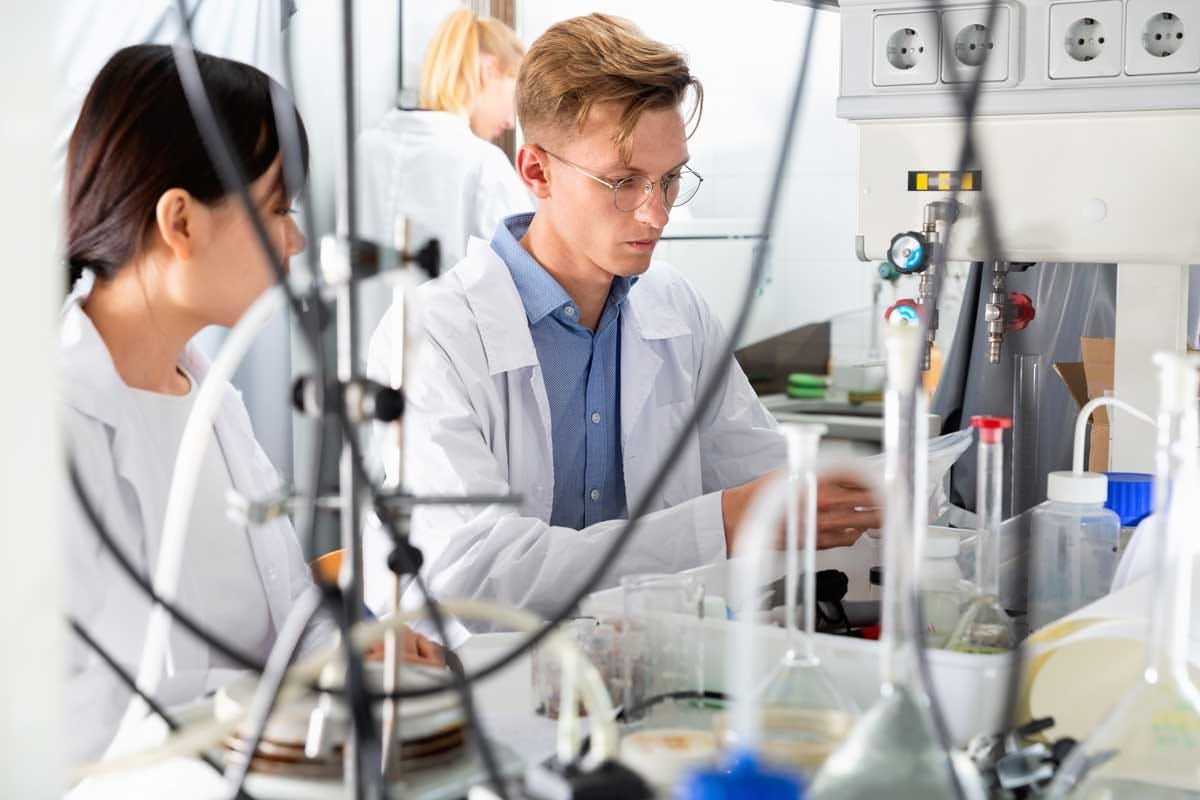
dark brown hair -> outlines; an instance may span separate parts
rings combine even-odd
[[[84,102],[69,143],[66,164],[66,249],[72,283],[88,268],[100,279],[111,278],[121,266],[139,255],[154,224],[158,199],[168,190],[179,187],[204,204],[217,205],[227,194],[195,124],[169,45],[135,45],[116,52],[97,75]],[[212,105],[227,130],[228,139],[248,181],[264,175],[281,150],[271,96],[274,83],[265,73],[249,65],[197,52],[198,67]],[[302,121],[296,117],[305,174],[308,168],[308,144]]]

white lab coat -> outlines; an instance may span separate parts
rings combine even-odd
[[[424,555],[426,577],[436,597],[490,597],[546,615],[557,610],[623,529],[625,521],[608,521],[579,530],[549,526],[554,490],[550,410],[543,378],[522,302],[506,265],[484,240],[472,239],[466,259],[445,276],[420,288],[413,299],[423,330],[406,390],[404,479],[414,494],[520,494],[521,506],[423,506],[414,514],[412,538]],[[602,585],[611,587],[624,574],[679,571],[721,559],[726,555],[720,492],[785,464],[785,444],[771,415],[763,408],[738,364],[719,362],[724,333],[706,304],[682,276],[665,263],[655,262],[630,291],[621,315],[620,408],[625,486],[630,510],[648,492],[651,477],[694,408],[701,384],[716,371],[727,370],[718,398],[689,439],[669,477],[651,499],[650,511]],[[367,602],[378,611],[386,606],[390,582],[383,566],[388,544],[378,531],[367,531]],[[397,383],[390,374],[393,310],[371,341],[368,372],[377,379]]]
[[[502,150],[472,133],[466,117],[446,112],[392,108],[378,125],[361,133],[358,140],[359,173],[359,226],[362,237],[390,247],[396,243],[397,221],[407,218],[413,223],[411,246],[419,246],[431,237],[438,238],[445,269],[463,259],[470,236],[488,239],[505,216],[533,210],[532,199]]]
[[[137,569],[150,576],[156,564],[173,466],[171,457],[157,451],[140,434],[139,408],[130,398],[102,339],[80,305],[91,282],[88,276],[68,300],[61,319],[60,350],[66,440],[89,495],[105,525]],[[151,605],[104,548],[68,486],[64,500],[66,511],[63,525],[68,613],[127,668],[136,674]],[[71,636],[67,655],[66,738],[68,755],[74,762],[99,756],[109,744],[131,695],[109,669],[83,642]],[[250,542],[275,633],[279,632],[296,597],[313,582],[289,521],[282,517],[250,531]],[[257,443],[239,394],[229,385],[213,425],[236,491],[251,498],[266,496],[280,485],[277,474]],[[237,674],[228,669],[210,670],[210,648],[175,624],[170,639],[167,675],[156,698],[166,705],[189,701]],[[334,628],[332,618],[320,613],[310,624],[300,651],[304,655],[331,641]],[[190,344],[180,362],[198,382],[208,373],[208,360]],[[181,587],[186,589],[192,615],[203,625],[203,587],[188,584],[185,563]],[[254,655],[265,661],[266,649]]]

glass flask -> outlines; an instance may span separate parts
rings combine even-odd
[[[1098,727],[1069,755],[1049,789],[1049,797],[1106,800],[1197,800],[1200,796],[1200,696],[1187,671],[1196,520],[1200,510],[1200,467],[1197,456],[1197,395],[1200,359],[1182,354],[1160,353],[1155,356],[1160,378],[1160,392],[1153,519],[1158,520],[1155,565],[1151,601],[1146,667],[1141,676]]]
[[[916,669],[919,641],[916,610],[919,600],[916,574],[927,525],[927,415],[925,399],[916,379],[922,343],[917,326],[887,329],[887,388],[885,396],[885,453],[884,564],[881,696],[819,770],[806,796],[823,800],[853,800],[881,796],[894,800],[935,800],[958,797],[950,758],[937,737],[929,697]]]
[[[977,452],[976,514],[977,524],[975,578],[976,594],[967,604],[945,648],[960,652],[983,653],[998,653],[1010,650],[1016,645],[1016,640],[1011,620],[999,600],[999,538],[1003,473],[1003,431],[1013,426],[1011,420],[1003,417],[977,416],[971,418],[971,423],[978,433]]]
[[[785,618],[787,646],[784,656],[762,685],[758,696],[763,708],[763,751],[767,759],[803,770],[818,768],[851,728],[857,707],[845,693],[839,690],[815,652],[816,603],[817,457],[820,439],[827,429],[821,424],[785,424],[783,429],[788,449],[788,468],[786,510],[786,539]],[[803,506],[804,550],[804,631],[802,635],[796,618],[801,569],[799,552],[801,502]]]

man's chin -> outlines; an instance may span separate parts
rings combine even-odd
[[[624,277],[634,277],[645,273],[649,268],[653,259],[653,252],[630,254],[626,253],[623,258],[615,259],[613,263],[615,268],[613,270],[614,274]]]

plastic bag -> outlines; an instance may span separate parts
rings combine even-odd
[[[936,520],[949,505],[947,493],[947,480],[952,467],[971,445],[974,437],[972,429],[969,428],[935,437],[928,442],[928,483],[929,521]],[[884,453],[862,459],[864,463],[882,468],[884,463]],[[867,530],[867,535],[879,539],[882,535],[882,530]]]

